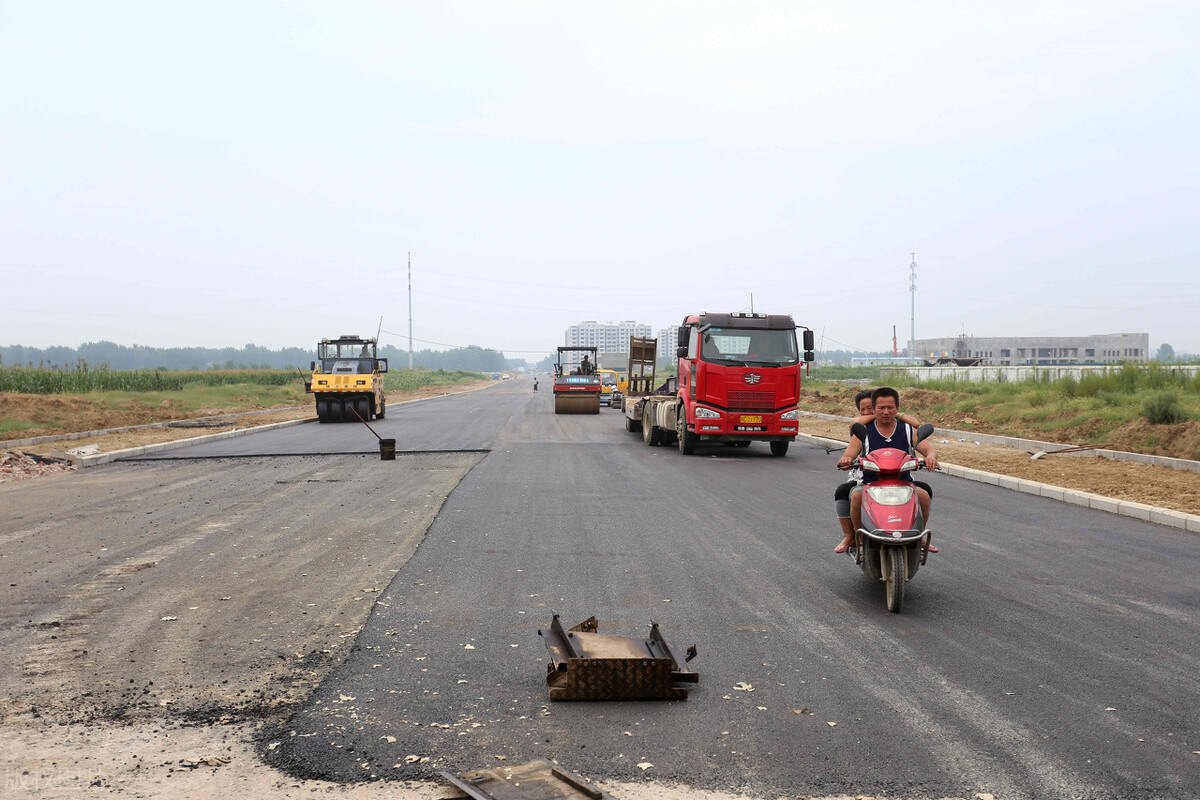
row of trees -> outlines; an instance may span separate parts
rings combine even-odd
[[[170,348],[119,345],[108,341],[82,343],[78,348],[64,347],[37,348],[18,345],[0,346],[0,365],[71,369],[82,362],[94,367],[104,366],[116,370],[157,369],[290,369],[296,367],[306,371],[311,360],[315,358],[315,349],[293,347],[274,350],[250,343],[240,348]],[[413,352],[413,366],[427,369],[464,370],[492,372],[525,365],[524,360],[507,360],[501,352],[476,346],[444,351],[425,350]],[[380,349],[379,356],[388,358],[390,367],[398,369],[408,367],[408,351],[389,345]]]

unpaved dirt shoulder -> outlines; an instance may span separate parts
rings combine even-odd
[[[331,794],[347,800],[431,800],[463,796],[445,783],[372,780],[348,784],[290,777],[262,763],[253,744],[259,737],[262,723],[241,723],[218,726],[193,726],[167,722],[150,724],[0,727],[0,795],[7,800],[76,800],[80,798],[187,798],[191,800],[298,800]],[[593,782],[612,797],[641,800],[749,800],[745,795],[697,790],[685,785],[661,784],[648,779],[644,782]],[[859,793],[808,800],[864,800],[869,796]],[[478,768],[492,768],[495,764],[480,764]],[[881,796],[871,796],[871,800],[889,800]]]
[[[945,438],[935,435],[933,441],[941,461],[990,472],[1194,514],[1200,513],[1200,474],[1158,466],[1116,461],[1098,456],[1074,457],[1044,457],[1035,461],[1023,450]],[[848,440],[846,422],[801,418],[799,431],[842,441]],[[837,453],[830,455],[831,466],[836,461]]]
[[[99,452],[108,452],[159,443],[187,439],[218,432],[249,429],[279,422],[304,419],[315,419],[313,408],[307,405],[299,408],[291,407],[270,413],[255,414],[254,416],[231,418],[228,425],[201,429],[166,427],[146,428],[74,439],[40,443],[16,448],[23,452],[43,456],[53,456],[55,452],[89,446],[99,447]],[[394,407],[404,402],[481,389],[496,383],[488,380],[440,387],[423,387],[417,390],[389,392],[386,399],[390,407]],[[224,412],[205,409],[206,416]]]

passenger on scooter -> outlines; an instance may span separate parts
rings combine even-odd
[[[854,470],[851,475],[851,479],[839,485],[835,490],[835,509],[842,532],[842,539],[835,548],[835,553],[844,553],[854,545],[854,527],[851,520],[851,508],[850,493],[861,482],[861,472]],[[861,390],[855,395],[854,402],[858,415],[851,423],[861,423],[865,425],[875,420],[872,390]],[[897,418],[903,423],[909,425],[915,430],[921,424],[920,420],[906,414],[898,414]],[[932,495],[932,491],[926,482],[914,481],[916,485],[923,488]],[[937,552],[936,548],[930,547],[931,552]]]
[[[895,448],[910,452],[914,450],[924,456],[926,469],[936,469],[938,464],[936,450],[928,440],[916,444],[914,449],[915,431],[912,427],[898,420],[899,406],[899,393],[889,387],[880,387],[872,392],[875,420],[867,424],[867,442],[853,436],[839,461],[839,467],[844,469],[849,467],[860,454],[883,448]],[[927,484],[914,488],[926,527],[930,519],[931,491]],[[861,486],[851,491],[851,524],[856,531],[861,525]],[[866,472],[863,478],[864,484],[873,482],[878,477]],[[914,481],[910,473],[904,473],[899,480]]]

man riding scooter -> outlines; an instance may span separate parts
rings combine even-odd
[[[883,448],[895,448],[910,452],[915,450],[924,456],[926,468],[932,470],[938,467],[936,450],[927,439],[915,445],[916,436],[912,427],[898,420],[899,408],[899,393],[890,387],[880,387],[872,392],[875,419],[866,425],[866,441],[853,436],[838,463],[840,469],[848,469],[859,455]],[[926,526],[930,517],[931,488],[922,482],[915,482],[917,499]],[[851,523],[856,531],[862,524],[861,515],[862,487],[851,491]],[[879,476],[866,473],[863,478],[864,485],[873,482]],[[898,479],[913,482],[912,476],[906,472]]]

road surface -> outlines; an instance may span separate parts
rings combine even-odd
[[[353,781],[552,758],[589,778],[667,781],[758,796],[850,793],[913,797],[1195,797],[1200,777],[1200,536],[943,476],[934,476],[934,524],[942,550],[909,586],[903,614],[886,613],[881,590],[832,549],[838,538],[830,496],[839,476],[824,449],[795,444],[786,459],[771,458],[764,443],[745,449],[701,447],[696,456],[644,446],[609,408],[594,416],[554,416],[550,396],[516,380],[480,391],[396,407],[375,428],[398,441],[398,461],[321,453],[374,452],[376,440],[359,425],[306,425],[164,453],[165,460],[112,465],[22,490],[0,489],[8,514],[0,523],[7,659],[19,652],[26,674],[53,622],[81,615],[70,646],[90,652],[57,680],[76,705],[110,717],[126,713],[261,714],[272,721],[260,749],[265,760],[295,774]],[[684,703],[549,703],[543,680],[547,653],[537,633],[556,611],[568,625],[595,614],[603,631],[638,636],[655,620],[679,651],[695,642],[700,680]],[[122,576],[135,595],[77,588],[144,558],[159,553],[155,566]],[[261,562],[240,574],[231,528],[203,528],[233,519]],[[170,697],[133,661],[164,652]],[[45,691],[15,679],[4,689],[15,714]],[[105,680],[117,687],[97,702],[83,694]],[[275,652],[271,680],[248,678]],[[241,694],[220,691],[220,661]],[[219,610],[235,596],[250,596],[233,615]],[[217,616],[192,621],[189,603]],[[198,658],[205,648],[222,648],[224,658]],[[45,552],[46,542],[88,543]]]

